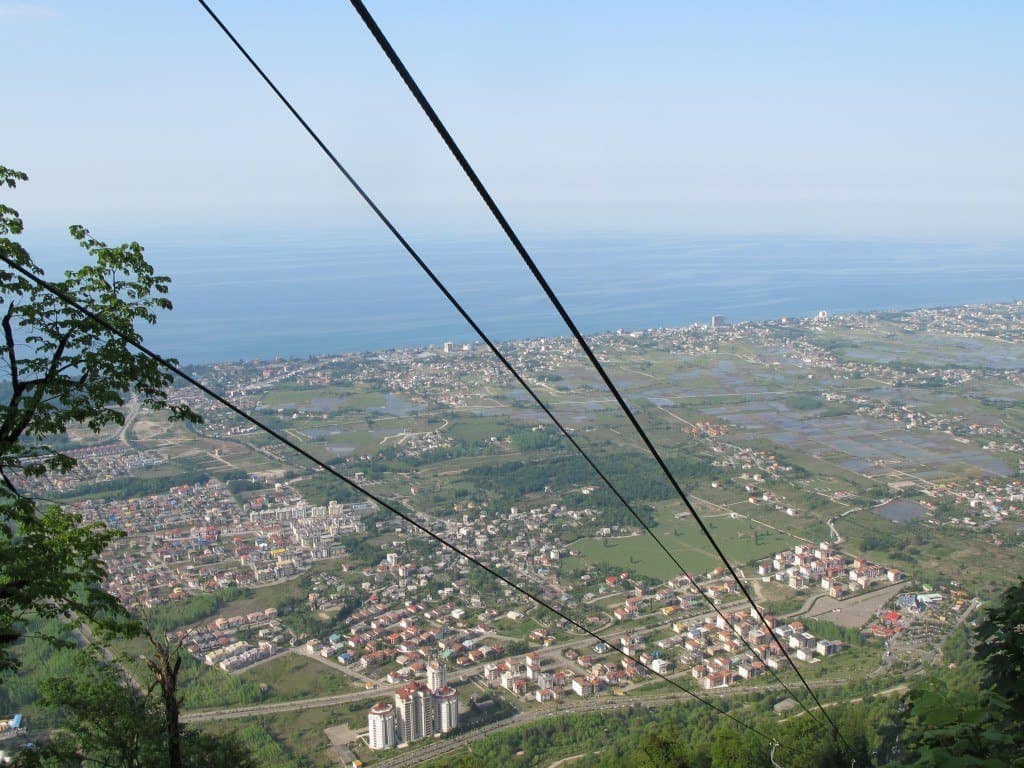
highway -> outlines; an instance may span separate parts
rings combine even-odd
[[[189,723],[235,719],[340,705],[369,698],[382,698],[398,689],[401,684],[379,686],[372,690],[365,690],[336,695],[262,704],[202,711],[187,711],[182,713],[181,718],[182,722]]]
[[[636,707],[648,708],[697,701],[684,693],[628,697],[607,697],[562,701],[557,706],[533,709],[453,737],[436,740],[428,745],[403,751],[376,764],[374,768],[406,768],[464,748],[470,743],[493,733],[553,716],[624,709]],[[698,692],[703,698],[724,697],[730,694],[742,694],[779,687],[773,683],[757,686],[728,688]],[[816,681],[815,689],[846,684],[849,680]],[[877,695],[892,694],[903,687],[899,686]]]
[[[538,720],[558,715],[613,710],[641,706],[661,706],[690,700],[687,696],[679,695],[612,700],[606,699],[580,700],[580,703],[562,704],[558,709],[546,708],[523,712],[497,722],[482,726],[460,735],[435,741],[425,746],[401,752],[376,764],[376,768],[403,768],[434,759],[448,753],[462,749],[468,744],[493,733],[509,728],[528,724]]]

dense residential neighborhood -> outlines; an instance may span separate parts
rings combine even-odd
[[[196,373],[323,456],[354,482],[396,503],[439,537],[575,619],[550,614],[322,471],[312,472],[283,448],[185,388],[172,394],[205,416],[183,439],[140,411],[117,440],[71,449],[79,464],[67,475],[23,478],[32,493],[68,495],[70,512],[123,533],[106,549],[107,590],[131,609],[188,613],[198,599],[215,614],[167,631],[207,674],[257,680],[289,668],[339,681],[355,701],[337,755],[365,761],[487,726],[511,713],[637,697],[667,681],[712,695],[773,685],[790,661],[817,675],[833,667],[863,671],[921,658],[979,605],[956,571],[921,575],[907,555],[921,550],[922,530],[981,537],[1010,549],[1024,530],[1020,430],[986,414],[939,411],[934,400],[905,401],[891,394],[973,386],[1019,386],[1012,369],[905,366],[840,356],[826,337],[857,332],[882,322],[967,338],[975,312],[920,311],[883,320],[870,314],[811,318],[609,333],[594,339],[601,354],[623,362],[643,412],[680,457],[694,507],[723,543],[768,621],[760,622],[727,572],[707,551],[691,513],[653,484],[629,486],[640,503],[629,514],[585,467],[570,462],[557,432],[511,394],[509,379],[479,345],[445,344],[440,347],[204,366]],[[581,359],[565,338],[507,342],[506,352],[549,397],[564,398],[568,378],[590,399],[596,392],[579,382]],[[598,442],[629,475],[646,472],[614,426],[584,426],[599,412],[584,401],[567,400],[572,433]],[[797,393],[763,401],[742,388],[732,400],[716,394],[722,380],[740,387],[732,366],[741,364],[764,378],[761,388],[799,381]],[[882,546],[874,522],[915,531],[904,551]],[[680,574],[652,542],[641,521],[675,544],[688,573]],[[702,395],[677,395],[672,376],[701,383]],[[199,479],[175,483],[182,466]],[[919,467],[918,453],[938,468]],[[994,312],[1021,313],[1016,304]]]

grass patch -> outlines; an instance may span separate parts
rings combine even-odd
[[[280,701],[332,695],[348,692],[357,689],[351,678],[344,673],[314,659],[295,653],[288,653],[239,673],[239,678],[258,685],[264,688],[264,701]]]
[[[489,418],[468,418],[460,416],[447,428],[447,434],[455,440],[471,444],[476,444],[487,441],[491,436],[500,437],[508,433],[508,427],[500,420]]]
[[[567,558],[565,562],[568,568],[597,564],[609,565],[628,573],[637,573],[662,582],[679,574],[674,565],[651,537],[644,535],[631,537],[608,539],[596,538],[584,539],[574,543],[571,548],[580,551],[580,557]],[[792,546],[795,540],[788,535],[765,528],[744,518],[734,519],[726,515],[703,517],[717,541],[733,563],[742,566]],[[657,526],[655,530],[666,546],[693,575],[701,575],[721,564],[694,520],[690,518],[676,520],[669,509],[661,508],[656,513]]]

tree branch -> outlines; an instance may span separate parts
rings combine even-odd
[[[7,475],[5,467],[0,464],[0,478],[5,486],[18,498],[23,498],[22,494]]]
[[[2,323],[6,340],[8,357],[12,387],[16,397],[21,394],[17,362],[16,358],[14,337],[11,322],[16,305],[12,300],[4,316]]]
[[[16,428],[14,439],[18,439],[28,426],[34,417],[48,386],[57,375],[60,363],[72,333],[70,329],[59,338],[57,347],[54,352],[46,373],[41,380],[34,380],[35,390],[20,422]]]

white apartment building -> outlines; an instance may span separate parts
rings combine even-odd
[[[379,702],[370,710],[369,719],[369,745],[371,749],[378,750],[391,748],[397,745],[397,733],[396,710],[392,704],[385,702]]]

